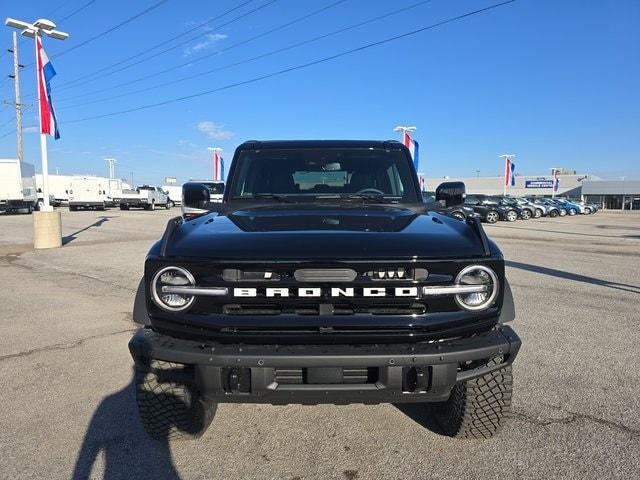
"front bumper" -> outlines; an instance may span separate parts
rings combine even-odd
[[[175,370],[175,377],[167,370],[160,371],[167,381],[179,381],[193,384],[204,397],[216,402],[236,403],[309,404],[330,403],[334,404],[445,401],[456,383],[472,379],[509,365],[514,361],[521,344],[520,339],[509,326],[500,326],[492,331],[472,337],[447,341],[382,345],[253,345],[208,343],[179,339],[159,334],[148,327],[140,330],[129,342],[129,349],[138,367],[149,368],[153,359],[177,363],[186,366]],[[502,363],[491,367],[484,367],[487,361],[496,357],[502,357]]]

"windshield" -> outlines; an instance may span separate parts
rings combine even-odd
[[[355,198],[377,198],[395,202],[419,202],[415,186],[414,175],[410,161],[401,150],[388,150],[361,148],[309,148],[305,149],[268,149],[257,151],[242,151],[238,158],[230,193],[230,199],[280,198],[299,197],[303,200]]]

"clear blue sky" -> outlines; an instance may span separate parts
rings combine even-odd
[[[117,175],[128,179],[132,171],[136,182],[160,182],[164,176],[177,176],[180,181],[211,176],[209,146],[222,146],[229,161],[236,145],[249,139],[350,138],[384,139],[397,137],[392,128],[399,123],[416,125],[421,148],[421,169],[427,176],[497,174],[502,171],[500,153],[515,153],[520,174],[545,173],[550,166],[563,166],[612,178],[640,176],[640,2],[636,0],[522,0],[488,12],[332,61],[261,81],[188,100],[133,113],[73,123],[67,122],[166,100],[238,82],[341,52],[493,4],[487,0],[436,0],[388,18],[298,48],[168,86],[153,89],[158,84],[248,59],[412,4],[419,0],[378,1],[348,0],[306,20],[237,47],[232,46],[334,2],[330,0],[279,0],[226,26],[219,26],[272,0],[255,0],[213,23],[162,47],[166,49],[191,38],[186,44],[111,76],[108,69],[93,82],[63,85],[128,57],[196,26],[247,0],[193,1],[170,0],[119,29],[66,53],[60,54],[155,4],[159,0],[48,0],[4,0],[2,14],[25,20],[47,16],[72,35],[65,43],[45,38],[45,47],[58,74],[52,88],[62,134],[60,141],[49,140],[51,169],[66,173],[108,174],[104,157],[118,158]],[[0,157],[16,157],[10,108],[0,108]],[[11,56],[0,56],[0,100],[13,100],[13,84],[3,76],[11,71]],[[30,127],[25,134],[25,159],[39,165],[38,137]],[[23,102],[34,104],[34,68],[27,68],[22,75]],[[186,66],[128,86],[107,88],[187,62]],[[33,44],[25,39],[20,43],[22,64],[33,63]],[[25,127],[36,126],[36,108],[25,112]],[[11,28],[0,29],[1,47],[10,46]],[[93,103],[88,102],[147,88],[129,96]]]

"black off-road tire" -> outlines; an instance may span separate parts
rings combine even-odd
[[[152,360],[149,365],[135,365],[136,397],[140,419],[145,430],[154,439],[196,439],[203,435],[213,420],[218,404],[204,400],[194,387],[175,380],[175,375],[182,376],[186,379],[192,378],[188,366],[164,361]],[[171,372],[171,378],[162,374]]]
[[[499,431],[505,421],[505,416],[509,412],[512,398],[512,378],[511,365],[502,369],[486,374],[481,377],[458,384],[453,388],[449,399],[445,402],[433,404],[431,409],[435,421],[440,428],[439,433],[450,437],[463,438],[483,439],[490,438]],[[499,357],[488,362],[486,366],[491,366],[502,362],[503,358]]]

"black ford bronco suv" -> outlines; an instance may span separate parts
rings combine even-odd
[[[514,308],[501,251],[485,234],[478,218],[457,219],[437,212],[437,204],[446,207],[463,203],[464,184],[444,183],[436,191],[437,203],[424,204],[409,151],[401,143],[393,141],[250,141],[236,149],[222,203],[209,202],[209,189],[194,182],[183,185],[183,204],[209,211],[192,219],[170,219],[162,238],[149,250],[133,316],[143,326],[128,344],[135,363],[137,404],[144,429],[153,437],[200,437],[214,418],[217,402],[253,402],[277,404],[421,403],[440,434],[457,437],[489,438],[501,427],[511,403],[512,381],[511,366],[522,342],[506,323],[514,319]]]

